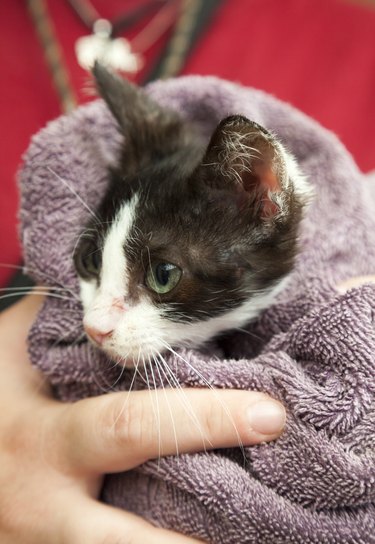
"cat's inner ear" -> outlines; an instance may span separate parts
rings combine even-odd
[[[136,169],[142,164],[174,152],[181,143],[181,139],[184,137],[183,124],[179,116],[171,110],[165,109],[149,98],[142,89],[109,70],[96,61],[92,71],[97,90],[106,103],[116,120],[125,139],[124,153],[123,160],[125,165],[129,170],[133,164]]]
[[[259,125],[240,115],[235,115],[225,118],[218,126],[212,136],[200,169],[206,184],[213,188],[226,190],[236,194],[239,208],[257,207],[262,218],[274,217],[280,210],[285,181],[286,169],[280,146],[272,135]]]

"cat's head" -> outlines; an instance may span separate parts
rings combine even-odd
[[[173,112],[160,108],[139,89],[97,65],[94,70],[97,87],[117,121],[125,139],[118,167],[109,172],[110,180],[107,192],[95,213],[98,220],[92,220],[81,237],[74,259],[80,282],[86,334],[93,342],[116,360],[145,362],[168,347],[197,346],[223,331],[242,326],[271,303],[283,280],[292,269],[297,249],[297,234],[302,212],[309,190],[294,160],[277,139],[262,127],[240,115],[226,117],[214,130],[210,141],[203,143],[193,127]]]

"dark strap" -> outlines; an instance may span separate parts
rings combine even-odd
[[[179,75],[184,66],[189,55],[203,33],[209,25],[215,12],[225,0],[186,0],[183,4],[182,8],[183,12],[170,39],[154,65],[145,77],[142,83],[144,84],[160,78],[170,77]]]
[[[68,113],[77,107],[77,101],[74,90],[71,83],[68,70],[65,61],[55,30],[52,19],[49,15],[45,0],[28,0],[28,8],[33,21],[40,42],[43,50],[46,61],[52,77],[53,83],[58,94],[63,113]]]

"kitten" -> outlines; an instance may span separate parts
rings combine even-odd
[[[98,90],[116,119],[125,139],[118,167],[111,171],[108,189],[95,214],[101,222],[91,221],[75,252],[74,261],[79,276],[84,315],[84,327],[88,338],[115,360],[135,362],[165,351],[167,347],[196,347],[222,332],[244,325],[271,304],[292,269],[297,250],[298,229],[309,189],[294,160],[277,139],[262,127],[241,115],[232,115],[222,120],[214,131],[208,145],[203,143],[195,128],[172,111],[159,107],[138,88],[97,64],[93,71]]]

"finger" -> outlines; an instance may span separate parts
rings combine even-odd
[[[64,514],[63,529],[64,537],[62,541],[71,544],[81,544],[85,542],[92,544],[142,544],[146,543],[151,544],[198,544],[199,541],[171,531],[157,528],[135,515],[92,501],[82,502],[81,498],[72,509]],[[66,515],[70,516],[67,524]]]
[[[139,391],[128,394],[116,393],[81,401],[69,406],[59,427],[63,447],[68,448],[64,455],[73,471],[92,473],[115,472],[132,468],[149,459],[177,453],[198,451],[206,449],[227,447],[253,444],[274,439],[280,435],[285,423],[285,411],[282,405],[261,393],[229,390],[178,389],[170,389],[159,391]]]

